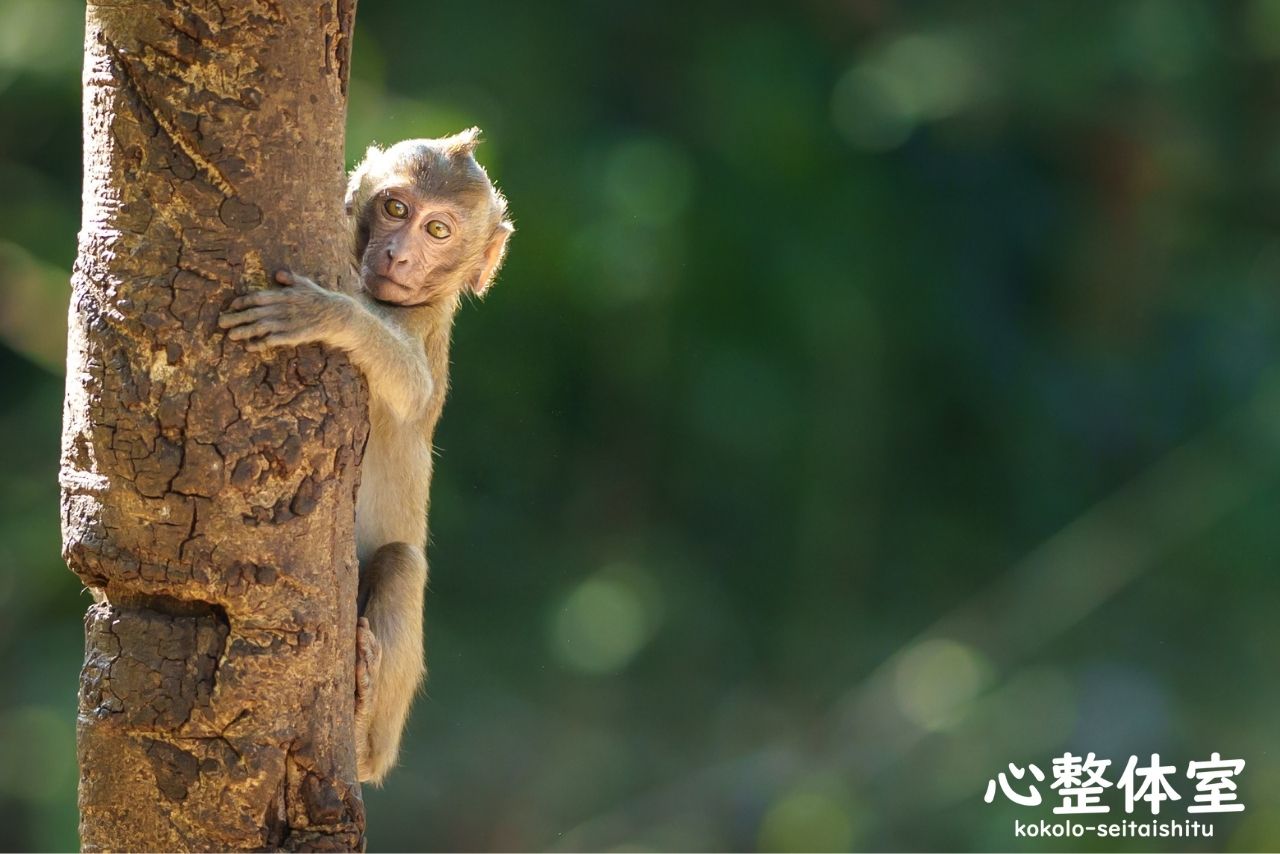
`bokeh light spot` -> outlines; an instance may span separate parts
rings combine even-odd
[[[59,74],[78,68],[83,60],[81,37],[82,30],[78,27],[49,25],[53,21],[73,21],[84,16],[83,6],[70,0],[8,0],[0,6],[0,73],[17,69],[44,74]]]
[[[646,574],[634,567],[621,566],[608,568],[585,580],[569,593],[559,608],[553,612],[551,639],[553,652],[567,666],[584,672],[602,674],[616,672],[626,666],[651,638],[660,621],[661,611],[656,589]]]
[[[906,140],[915,126],[914,112],[909,93],[899,80],[877,69],[858,66],[846,73],[836,85],[832,101],[832,119],[838,131],[852,144],[860,148],[876,151],[888,150],[896,147]]]
[[[981,88],[980,68],[969,42],[955,35],[914,33],[902,37],[871,53],[847,72],[835,85],[831,105],[832,121],[839,132],[854,146],[874,151],[890,150],[903,143],[919,124],[948,117],[976,100]]]
[[[964,709],[977,695],[989,679],[990,667],[974,649],[949,639],[933,639],[922,642],[904,653],[898,663],[895,674],[895,694],[900,709],[907,718],[928,730],[942,730],[954,725],[962,716]]]
[[[969,45],[957,37],[939,34],[912,34],[895,41],[886,48],[881,63],[886,72],[902,82],[901,86],[909,93],[908,100],[916,117],[922,120],[933,120],[946,117],[967,106],[977,95],[980,81],[978,64]]]
[[[843,787],[827,783],[819,784],[809,782],[786,793],[770,806],[763,819],[759,834],[758,851],[841,851],[853,848],[856,824],[853,814],[853,798]]]

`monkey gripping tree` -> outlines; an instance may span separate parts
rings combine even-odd
[[[362,846],[364,817],[351,734],[357,569],[353,541],[353,497],[367,428],[364,383],[342,355],[310,346],[253,357],[217,330],[217,315],[234,294],[264,285],[271,270],[284,266],[329,278],[345,268],[342,168],[347,78],[355,0],[89,0],[84,73],[84,211],[72,295],[61,473],[64,552],[67,562],[99,600],[88,609],[78,717],[80,832],[84,850],[349,850]]]

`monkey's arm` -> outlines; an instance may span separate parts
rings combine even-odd
[[[275,280],[291,287],[259,291],[235,298],[218,320],[230,339],[248,341],[247,347],[254,351],[313,342],[324,343],[343,350],[367,378],[371,394],[383,401],[397,418],[404,421],[421,412],[433,394],[435,382],[431,375],[423,345],[391,323],[382,320],[351,296],[326,290],[305,277],[281,270]]]

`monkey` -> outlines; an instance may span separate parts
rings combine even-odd
[[[344,206],[351,232],[351,277],[361,285],[352,293],[324,289],[314,280],[287,269],[275,273],[279,287],[253,291],[233,299],[218,320],[230,340],[243,341],[253,353],[314,342],[342,350],[365,377],[370,391],[370,430],[356,502],[355,525],[360,578],[355,663],[355,725],[358,778],[379,786],[395,763],[410,706],[426,675],[423,634],[428,504],[433,462],[433,437],[447,391],[450,338],[456,312],[464,295],[482,296],[497,275],[513,230],[506,200],[474,157],[480,131],[473,128],[445,138],[404,140],[385,149],[372,145],[349,177]]]

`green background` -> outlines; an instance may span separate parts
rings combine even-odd
[[[1280,2],[1134,2],[567,2],[363,0],[357,23],[347,149],[483,126],[482,160],[510,198],[518,229],[498,285],[460,315],[433,499],[428,691],[415,710],[401,768],[367,798],[372,849],[1079,849],[1105,845],[1015,840],[1012,821],[1054,819],[1050,807],[982,802],[986,783],[1011,763],[1043,767],[1067,750],[1110,758],[1113,782],[1131,754],[1176,764],[1181,798],[1160,817],[1187,818],[1186,764],[1215,752],[1248,760],[1238,785],[1245,813],[1216,817],[1213,840],[1121,841],[1127,850],[1280,848],[1276,574],[1280,545]],[[79,221],[81,5],[71,0],[0,0],[0,249],[0,681],[0,846],[16,850],[75,847],[74,707],[86,597],[59,559],[57,468],[68,279]]]

